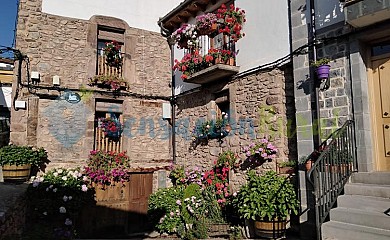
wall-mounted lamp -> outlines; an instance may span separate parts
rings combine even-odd
[[[40,73],[35,71],[32,71],[31,74],[31,79],[33,83],[36,82],[40,82]]]
[[[52,81],[53,85],[59,86],[60,84],[60,77],[56,75],[54,77],[53,75]]]

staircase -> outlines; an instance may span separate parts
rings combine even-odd
[[[345,185],[344,190],[344,195],[339,196],[337,200],[337,207],[330,211],[330,221],[326,222],[322,224],[322,239],[327,240],[390,240],[390,172],[376,172],[374,173],[354,173],[351,177],[350,182]]]

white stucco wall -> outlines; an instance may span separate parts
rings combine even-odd
[[[158,19],[166,14],[179,4],[183,0],[43,0],[42,7],[42,11],[46,13],[75,18],[87,20],[94,15],[102,15],[116,17],[126,21],[130,27],[133,27],[157,32],[161,32],[157,24]]]
[[[263,64],[268,63],[285,56],[285,55],[289,54],[289,36],[288,13],[288,9],[287,0],[236,0],[236,6],[245,10],[247,20],[244,26],[243,31],[246,36],[237,42],[237,48],[239,52],[237,56],[237,63],[240,67],[240,72]]]
[[[315,0],[316,25],[316,28],[319,29],[344,21],[343,3],[342,2],[341,4],[339,0]]]

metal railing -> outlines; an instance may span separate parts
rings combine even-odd
[[[327,140],[331,142],[323,146],[322,151],[307,174],[308,181],[312,184],[314,189],[315,209],[315,213],[317,233],[317,239],[321,239],[321,226],[328,216],[330,211],[344,187],[352,173],[357,171],[355,136],[353,121],[348,120],[343,126],[332,134]]]

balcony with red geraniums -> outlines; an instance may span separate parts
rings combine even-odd
[[[238,73],[239,68],[236,64],[236,56],[237,52],[235,43],[245,35],[242,31],[242,27],[245,21],[245,11],[231,5],[227,8],[223,3],[216,13],[209,13],[197,16],[195,24],[184,23],[176,30],[172,33],[171,37],[177,44],[178,48],[185,50],[185,55],[180,61],[175,59],[174,71],[181,71],[183,81],[189,83],[204,84],[220,80],[224,78],[228,78]]]

